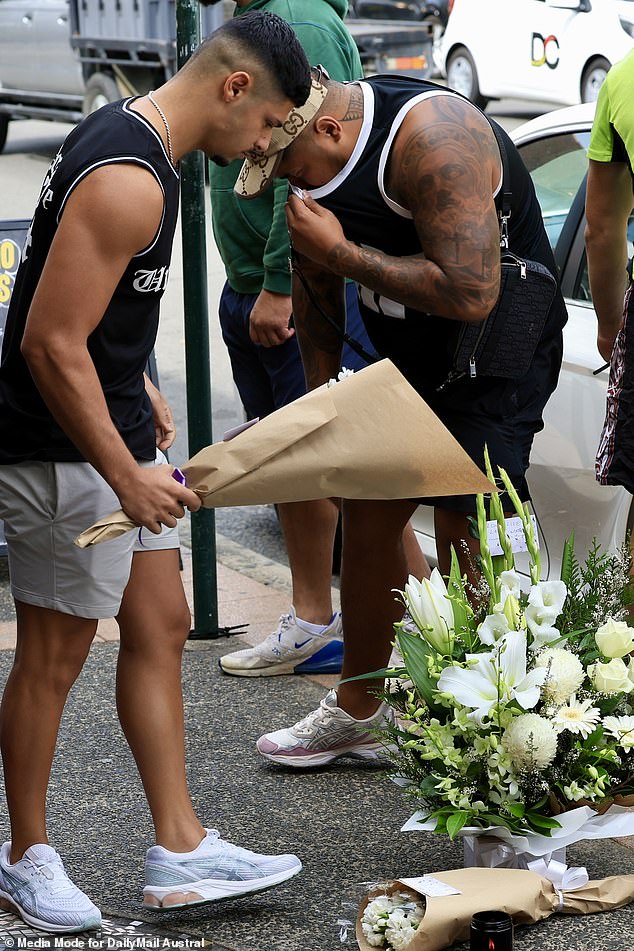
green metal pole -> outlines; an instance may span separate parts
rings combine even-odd
[[[188,428],[188,448],[190,457],[212,442],[212,410],[207,293],[204,155],[199,150],[184,157],[181,163],[181,232],[182,238],[184,315]],[[190,638],[214,638],[219,636],[218,622],[215,517],[214,509],[203,509],[191,515],[194,624]],[[177,62],[179,68],[184,64],[200,41],[200,9],[198,0],[176,0]]]

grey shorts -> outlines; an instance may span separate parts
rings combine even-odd
[[[82,549],[73,544],[77,535],[100,518],[120,508],[119,500],[111,488],[92,466],[86,463],[26,462],[0,468],[0,518],[4,520],[4,529],[8,550],[12,594],[16,600],[84,618],[100,619],[117,616],[129,576],[134,551],[175,549],[179,547],[178,528],[165,528],[159,536],[146,530],[130,532],[116,539]],[[166,463],[165,456],[157,451],[156,461],[140,464],[148,466]]]

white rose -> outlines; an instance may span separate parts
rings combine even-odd
[[[598,648],[604,656],[611,658],[620,658],[631,652],[634,648],[634,629],[630,627],[623,621],[619,621],[609,618],[607,622],[597,630],[595,637]]]
[[[592,682],[596,690],[603,693],[628,693],[634,688],[634,684],[628,675],[628,669],[622,659],[614,658],[607,663],[596,662],[588,670]]]

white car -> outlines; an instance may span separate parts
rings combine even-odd
[[[634,47],[634,0],[455,0],[440,47],[438,64],[449,85],[482,107],[490,100],[509,97],[527,98],[562,105],[595,101],[600,87],[610,66],[625,56]]]
[[[558,578],[564,541],[574,529],[577,554],[583,557],[595,537],[604,548],[613,550],[623,544],[634,522],[633,497],[622,488],[598,485],[594,473],[594,461],[605,412],[608,369],[596,372],[604,363],[596,348],[596,318],[590,295],[584,240],[585,213],[586,152],[595,108],[593,103],[557,110],[529,121],[511,133],[532,176],[560,273],[569,319],[564,331],[564,356],[558,387],[545,408],[545,429],[535,437],[527,478],[539,527],[543,577]],[[436,561],[431,508],[421,506],[415,515],[415,525],[421,546],[432,562]]]

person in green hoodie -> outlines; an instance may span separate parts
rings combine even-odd
[[[282,179],[255,201],[242,202],[232,190],[242,164],[238,161],[224,167],[209,165],[213,233],[227,276],[219,306],[220,323],[231,361],[233,377],[248,418],[262,417],[306,393],[300,352],[291,322],[291,275],[289,265],[289,241],[285,214],[288,186]],[[331,583],[334,540],[339,512],[334,503],[327,499],[278,505],[278,514],[287,550],[292,582],[292,603],[289,613],[281,616],[278,628],[259,645],[223,655],[218,662],[226,674],[255,677],[292,673],[339,673],[343,655],[341,616],[332,610]],[[333,79],[348,82],[364,76],[358,50],[344,22],[349,0],[236,0],[234,17],[259,9],[278,14],[292,26],[311,64],[322,64]],[[347,332],[369,352],[373,351],[360,317],[354,284],[347,287]],[[412,573],[420,577],[429,571],[410,528],[406,537]],[[367,362],[346,344],[341,365],[352,370],[361,369]],[[206,7],[220,0],[199,0]]]

